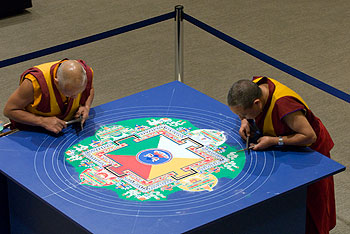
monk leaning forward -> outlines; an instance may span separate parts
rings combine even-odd
[[[32,126],[37,126],[58,134],[62,129],[66,127],[66,121],[76,118],[82,117],[82,124],[88,118],[90,109],[94,95],[94,91],[92,83],[93,79],[93,70],[82,60],[72,60],[64,59],[60,61],[51,62],[32,67],[24,72],[21,76],[20,81],[20,85],[9,98],[4,109],[4,115],[11,120],[13,128],[26,129]]]

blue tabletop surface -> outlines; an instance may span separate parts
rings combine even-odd
[[[246,153],[246,163],[241,173],[234,179],[222,179],[213,191],[196,193],[179,193],[171,197],[166,201],[147,201],[141,202],[124,200],[120,199],[111,191],[99,189],[92,189],[77,182],[77,178],[73,178],[71,170],[64,159],[63,151],[82,139],[93,135],[100,126],[118,121],[136,118],[151,117],[169,117],[188,120],[199,128],[217,129],[226,133],[228,137],[227,143],[237,148],[244,148],[245,144],[238,135],[240,120],[231,112],[227,106],[179,82],[175,81],[170,83],[148,90],[96,107],[91,110],[91,118],[87,120],[84,130],[77,135],[74,129],[70,128],[64,129],[63,134],[59,136],[53,136],[45,133],[22,131],[0,138],[0,171],[13,180],[88,230],[94,233],[177,233],[187,231],[259,203],[284,193],[306,185],[344,170],[344,166],[322,155],[307,148],[292,149],[276,148],[266,151]]]

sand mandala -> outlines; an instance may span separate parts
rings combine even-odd
[[[119,198],[137,201],[147,201],[167,200],[172,193],[183,191],[196,193],[213,191],[221,178],[235,178],[242,170],[246,160],[244,152],[236,153],[236,149],[225,143],[226,137],[224,132],[213,129],[199,129],[188,121],[183,119],[150,117],[126,120],[103,126],[95,132],[95,135],[84,139],[66,150],[65,159],[70,165],[74,167],[79,177],[80,184],[88,186],[97,187],[114,191]]]

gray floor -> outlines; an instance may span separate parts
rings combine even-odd
[[[164,1],[160,0],[144,1],[77,0],[73,1],[33,0],[33,7],[22,14],[0,19],[0,60],[9,58],[101,32],[172,11],[177,4],[184,5],[186,13],[285,63],[345,92],[350,93],[350,0],[318,1],[306,0],[282,1],[270,0],[226,0],[216,1],[202,0]],[[0,107],[1,111],[8,97],[18,85],[19,75],[27,68],[44,62],[57,60],[66,57],[74,59],[84,59],[94,68],[96,93],[94,105],[98,105],[172,81],[174,77],[174,21],[170,20],[152,26],[65,51],[21,63],[0,69],[1,98]],[[349,132],[350,108],[349,104],[272,67],[212,36],[185,21],[185,83],[198,90],[224,103],[228,89],[234,81],[243,78],[250,78],[255,75],[263,75],[278,79],[299,93],[309,105],[313,111],[325,124],[332,136],[335,144],[331,157],[345,166],[349,166]],[[330,232],[334,234],[350,233],[349,169],[335,176],[337,212],[337,227]],[[6,121],[5,117],[1,116],[0,120]]]

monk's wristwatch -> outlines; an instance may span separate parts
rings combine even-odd
[[[284,144],[284,142],[282,136],[279,136],[278,143],[279,146],[283,146]]]

